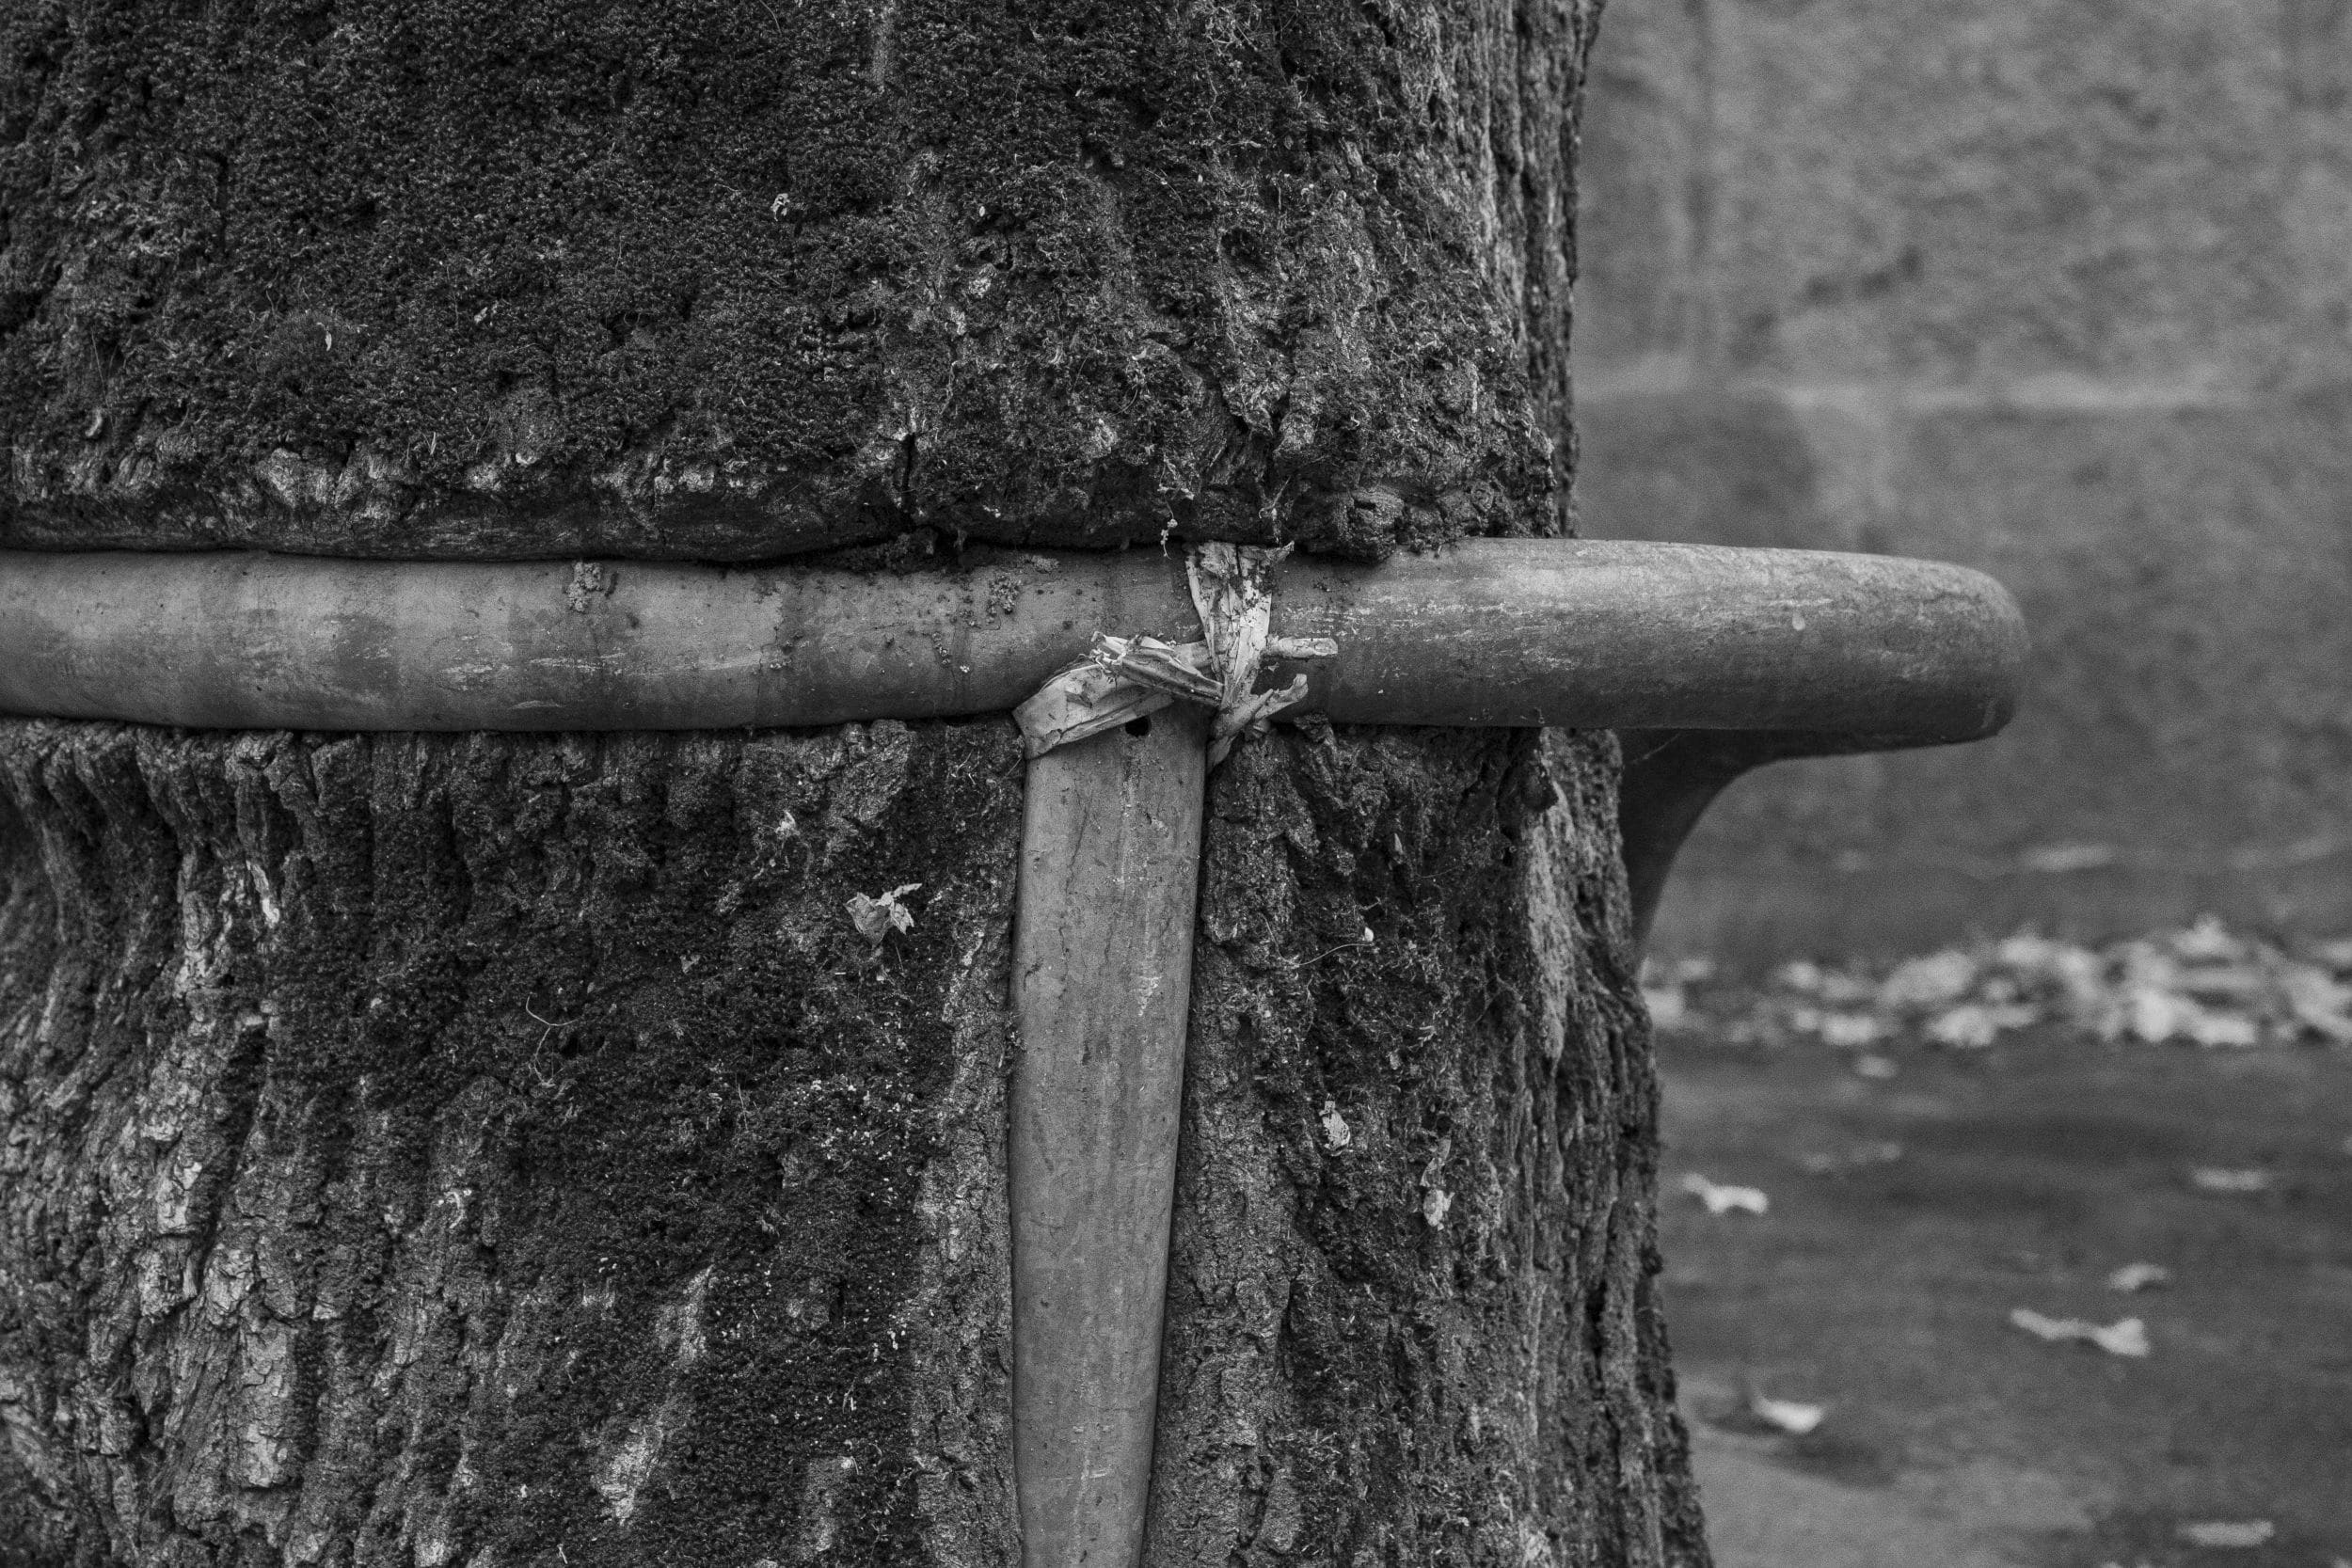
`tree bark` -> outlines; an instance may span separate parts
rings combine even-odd
[[[988,721],[723,736],[492,737],[204,736],[115,725],[9,722],[0,739],[8,903],[0,912],[0,1561],[22,1563],[1011,1562],[1003,1101],[1019,750],[1009,726]],[[1244,747],[1213,782],[1149,1561],[1683,1563],[1704,1561],[1651,1281],[1654,1092],[1629,969],[1607,744],[1509,732],[1359,731]],[[851,927],[844,898],[914,881],[914,929],[874,944]]]
[[[1009,0],[389,1],[185,7],[149,0],[12,0],[0,25],[0,425],[11,441],[0,545],[249,546],[342,555],[756,559],[852,542],[1110,546],[1176,533],[1367,554],[1475,532],[1558,532],[1565,511],[1571,119],[1597,0]]]
[[[1460,0],[595,5],[407,0],[350,9],[31,0],[0,16],[0,547],[256,547],[342,555],[766,560],[822,548],[878,568],[981,539],[1036,546],[1224,538],[1361,556],[1465,534],[1565,531],[1572,116],[1597,6]],[[0,1568],[879,1563],[1015,1568],[1006,1111],[1022,758],[1010,723],[995,719],[788,731],[579,736],[213,733],[29,719],[0,724]],[[1605,736],[1310,726],[1243,745],[1210,781],[1149,1542],[1149,1564],[1705,1564],[1653,1282],[1654,1101]],[[862,935],[846,905],[907,885],[912,930]]]
[[[798,735],[532,737],[206,736],[102,724],[0,725],[8,900],[0,918],[0,1560],[15,1564],[937,1562],[1009,1563],[1002,1092],[1020,752],[1005,724],[872,725]],[[914,929],[874,944],[851,927],[844,898],[914,882]]]
[[[1232,1562],[1705,1565],[1707,1558],[1655,1290],[1656,1089],[1614,832],[1614,740],[1532,731],[1353,730],[1324,743],[1298,734],[1238,752],[1213,781],[1159,1425],[1150,1568]]]

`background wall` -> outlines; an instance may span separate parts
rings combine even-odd
[[[2023,602],[2038,645],[2024,715],[2001,740],[1955,752],[1782,765],[1734,786],[1690,846],[1660,922],[1659,949],[1758,959],[1802,951],[1904,949],[2024,924],[2090,938],[2216,913],[2236,922],[2332,931],[2352,924],[2352,6],[2347,0],[1612,0],[1601,29],[1585,129],[1577,352],[1581,514],[1588,535],[1859,549],[1940,557],[1993,571]]]

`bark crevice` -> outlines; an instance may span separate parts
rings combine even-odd
[[[1606,736],[1340,729],[1328,744],[1291,733],[1238,752],[1213,782],[1152,1524],[1151,1568],[1210,1562],[1701,1564],[1707,1560],[1653,1293],[1656,1085],[1631,977],[1627,896],[1614,848],[1613,744]]]
[[[8,1563],[458,1563],[829,1560],[1001,1562],[1009,1550],[1001,1105],[1018,747],[1004,725],[853,726],[819,734],[578,737],[199,736],[105,724],[0,724],[6,894],[0,979],[0,1512]],[[932,894],[915,930],[877,948],[850,927],[847,895],[914,879]]]
[[[740,735],[489,736],[215,735],[40,721],[0,724],[0,1513],[8,1568],[111,1563],[439,1565],[911,1561],[1011,1568],[1004,1101],[1009,922],[1020,810],[1017,737],[993,721]],[[1466,731],[1279,731],[1236,753],[1212,783],[1149,1562],[1703,1564],[1652,1278],[1655,1085],[1633,987],[1608,738]],[[914,929],[875,946],[850,927],[847,896],[919,880]]]

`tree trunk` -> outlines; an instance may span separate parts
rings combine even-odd
[[[486,1563],[1008,1562],[1002,1075],[1020,754],[1007,725],[871,725],[808,734],[530,737],[203,736],[99,724],[10,723],[0,744],[10,806],[5,938],[0,1338],[0,1537],[13,1564]],[[914,929],[876,948],[851,927],[844,897],[918,881]]]
[[[0,546],[254,547],[337,554],[764,559],[828,547],[888,569],[982,540],[1059,547],[1220,538],[1346,553],[1565,527],[1569,157],[1593,5],[1311,0],[621,6],[413,0],[345,9],[27,2],[0,19],[0,421],[11,444]],[[1022,767],[1011,725],[985,720],[794,732],[546,736],[190,733],[97,723],[0,722],[0,1565],[1015,1565],[1004,1090]],[[1615,835],[1615,744],[1606,736],[1309,727],[1243,745],[1211,778],[1148,1563],[1704,1564],[1653,1285],[1654,1093]],[[913,929],[869,940],[846,903],[909,884]]]

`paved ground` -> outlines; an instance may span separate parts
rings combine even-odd
[[[2100,1568],[2352,1564],[2352,1050],[2302,1047],[2235,1052],[2087,1042],[2052,1027],[1979,1053],[1876,1047],[1898,1069],[1877,1081],[1855,1074],[1848,1055],[1819,1045],[1737,1048],[1692,1034],[1666,1036],[1668,1191],[1691,1173],[1767,1192],[1769,1213],[1711,1215],[1692,1197],[1670,1196],[1665,1223],[1668,1308],[1721,1568]],[[2138,1316],[2152,1345],[2144,1360],[2031,1338],[2007,1322],[2015,1307],[2104,1323]],[[1828,1406],[1819,1429],[1786,1436],[1740,1413],[1752,1394]],[[2206,1547],[2183,1538],[2184,1526],[2262,1522],[2276,1533],[2259,1547]],[[2112,1270],[2144,1260],[2173,1270],[2171,1286],[2125,1296],[2106,1287]],[[2199,1187],[2198,1168],[2265,1173],[2265,1190],[2220,1193]]]

